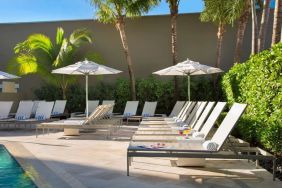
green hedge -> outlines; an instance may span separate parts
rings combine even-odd
[[[282,43],[273,46],[270,50],[266,50],[260,53],[250,57],[251,58],[244,63],[234,65],[229,72],[224,75],[222,82],[222,87],[229,105],[235,102],[247,103],[248,107],[244,115],[239,122],[238,129],[239,134],[245,139],[255,144],[261,145],[278,155],[282,155],[282,74],[281,76],[282,68]]]
[[[156,113],[164,113],[166,114],[170,112],[175,103],[173,95],[174,93],[174,89],[173,84],[171,80],[166,81],[158,79],[153,76],[151,76],[145,79],[138,79],[136,83],[137,98],[140,102],[138,112],[141,113],[145,101],[158,101]],[[124,109],[126,101],[130,100],[130,85],[128,79],[123,78],[119,78],[114,84],[108,84],[101,82],[94,87],[91,86],[89,89],[89,100],[115,100],[116,104],[113,112],[118,112],[122,113]],[[213,94],[212,83],[210,77],[204,76],[199,76],[195,77],[192,77],[191,88],[191,100],[213,100]],[[69,112],[79,111],[83,111],[85,108],[85,90],[84,85],[76,84],[69,87],[67,93],[67,108]],[[56,88],[50,85],[46,85],[41,88],[34,91],[38,99],[51,100],[61,99],[62,97],[60,88]],[[180,91],[179,96],[181,97],[177,100],[187,100],[187,80],[184,78],[180,78]]]

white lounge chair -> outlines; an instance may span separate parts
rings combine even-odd
[[[167,117],[173,117],[177,116],[180,112],[185,103],[185,101],[177,101],[174,106],[169,116]]]
[[[110,105],[101,105],[96,108],[89,116],[88,118],[75,119],[71,118],[66,120],[54,121],[55,122],[42,123],[36,126],[36,138],[38,134],[38,129],[42,129],[44,134],[44,129],[47,129],[49,132],[49,129],[64,129],[65,135],[79,135],[79,129],[91,129],[108,128],[114,125],[114,122],[109,123],[107,122],[109,121],[105,120],[107,124],[105,124],[102,120],[102,119],[107,117],[107,113],[112,109],[113,105],[109,104]]]
[[[128,121],[132,120],[136,120],[140,122],[144,116],[144,118],[149,117],[150,117],[154,116],[157,105],[157,102],[151,102],[145,101],[145,102],[142,112],[141,116],[136,116],[136,115],[128,117],[127,118],[127,124],[128,122]]]
[[[129,117],[135,115],[136,115],[137,110],[139,102],[140,101],[127,101],[126,105],[124,110],[123,117]]]
[[[90,115],[93,111],[96,111],[94,110],[98,107],[99,103],[99,100],[88,100],[88,111]],[[85,112],[86,114],[86,109]]]
[[[57,116],[63,114],[64,114],[65,109],[66,105],[66,102],[68,101],[64,100],[56,100],[54,106],[52,110],[52,116]]]
[[[28,118],[32,117],[33,119],[35,116],[36,111],[38,106],[40,102],[45,102],[45,100],[35,100],[37,101],[33,101],[33,104],[30,117],[28,117]]]
[[[103,100],[102,105],[107,105],[112,104],[110,105],[115,105],[115,100]],[[108,113],[111,115],[113,114],[113,108],[111,108]]]
[[[0,119],[7,119],[9,116],[9,114],[11,110],[13,103],[12,101],[0,101]]]

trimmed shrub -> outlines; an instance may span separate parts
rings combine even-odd
[[[145,79],[138,79],[136,82],[137,99],[140,103],[138,110],[139,113],[141,113],[145,101],[158,101],[156,113],[163,114],[171,113],[170,112],[175,103],[174,98],[174,88],[172,80],[167,81],[158,79],[153,76],[151,76]],[[98,83],[95,87],[91,86],[89,88],[89,100],[115,100],[116,106],[115,104],[114,112],[123,113],[124,108],[127,101],[131,100],[130,89],[130,83],[128,79],[120,78],[116,80],[115,84],[107,84],[102,82]],[[200,76],[194,77],[191,80],[191,100],[213,100],[213,94],[212,83],[208,76]],[[84,85],[75,84],[69,87],[67,93],[67,101],[68,99],[67,108],[70,113],[71,112],[84,111],[85,107],[85,90]],[[43,86],[42,88],[35,91],[36,96],[40,99],[51,100],[55,100],[61,98],[61,93],[59,89],[49,85],[47,86]],[[179,100],[187,100],[187,78],[181,78],[180,87]]]
[[[237,64],[232,67],[229,72],[224,75],[222,82],[222,87],[229,105],[235,102],[247,103],[248,107],[243,117],[238,124],[239,132],[244,139],[263,146],[276,154],[282,154],[282,124],[281,120],[282,110],[282,74],[281,76],[282,68],[282,44],[280,43],[267,50],[253,56],[243,64]]]

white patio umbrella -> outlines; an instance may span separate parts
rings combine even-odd
[[[200,64],[199,62],[195,62],[191,60],[187,59],[188,60],[179,63],[175,65],[155,72],[153,72],[153,74],[162,75],[181,76],[187,76],[188,82],[188,99],[190,102],[190,76],[192,75],[196,75],[211,74],[216,73],[223,72],[221,69],[212,67],[205,65]]]
[[[96,75],[113,74],[117,74],[123,71],[121,71],[102,65],[96,63],[92,61],[84,60],[68,66],[53,70],[52,73],[59,74],[79,75],[85,75],[86,85],[86,117],[88,117],[88,76],[91,75]]]
[[[14,75],[1,71],[0,72],[0,78],[1,80],[4,79],[2,80],[7,79],[16,79],[21,77],[19,77]]]

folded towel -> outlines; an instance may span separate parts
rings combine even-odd
[[[217,143],[210,141],[212,140],[208,140],[206,141],[201,145],[205,148],[203,149],[205,149],[209,151],[217,151],[218,145]]]
[[[204,138],[205,134],[200,132],[194,132],[192,135],[193,138]]]

